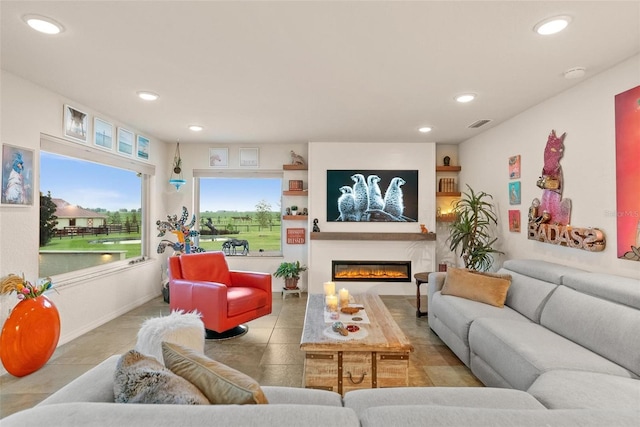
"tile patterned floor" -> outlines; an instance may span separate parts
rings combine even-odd
[[[0,377],[0,418],[35,405],[60,388],[111,355],[124,353],[134,347],[138,330],[142,322],[148,318],[169,314],[169,306],[159,297],[58,348],[48,363],[40,370],[21,379],[7,374]],[[205,345],[206,355],[243,372],[257,380],[262,385],[301,387],[303,372],[303,353],[299,348],[306,303],[306,293],[300,298],[292,295],[283,300],[280,293],[274,293],[273,298],[273,313],[249,323],[249,332],[242,337],[225,341],[207,341]],[[398,324],[413,344],[415,351],[411,354],[409,373],[411,386],[483,386],[460,361],[429,328],[426,317],[416,318],[415,298],[404,296],[381,296],[384,302]],[[427,307],[424,300],[421,307]]]

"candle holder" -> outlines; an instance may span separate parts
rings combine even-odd
[[[329,295],[325,297],[325,302],[327,311],[330,313],[330,318],[333,320],[339,318],[338,305],[338,299],[337,295],[333,294],[334,295]]]
[[[335,282],[325,282],[324,285],[324,292],[325,296],[334,295],[335,295]]]

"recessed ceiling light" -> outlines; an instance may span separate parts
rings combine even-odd
[[[549,35],[557,33],[565,29],[571,21],[571,16],[555,16],[541,21],[534,26],[534,31],[541,35]]]
[[[159,95],[155,93],[147,91],[138,91],[137,94],[140,98],[146,101],[154,101],[158,99]]]
[[[203,129],[203,127],[199,125],[190,125],[188,128],[192,131],[197,132],[202,131]]]
[[[59,23],[52,19],[47,17],[36,15],[25,15],[23,18],[24,22],[28,24],[31,28],[39,32],[46,34],[53,35],[58,34],[64,31],[64,27]]]
[[[454,98],[457,102],[462,103],[466,103],[470,102],[475,99],[476,95],[472,93],[464,93],[466,94],[462,94],[458,95]]]
[[[419,132],[423,133],[427,133],[431,131],[432,129],[431,127],[426,126],[418,128]]]

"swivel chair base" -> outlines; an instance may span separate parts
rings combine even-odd
[[[220,332],[212,331],[214,330],[205,329],[205,338],[209,340],[225,340],[234,338],[239,337],[247,333],[249,329],[247,325],[240,325],[236,327],[226,331]]]

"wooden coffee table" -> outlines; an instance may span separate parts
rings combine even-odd
[[[343,395],[350,390],[368,388],[408,386],[408,377],[409,355],[414,348],[396,323],[380,298],[373,294],[361,294],[353,295],[354,303],[364,307],[369,324],[344,321],[345,325],[354,324],[362,329],[347,338],[331,333],[331,322],[325,323],[324,306],[324,294],[310,294],[308,300],[300,349],[305,352],[304,377],[304,387],[335,391]]]

